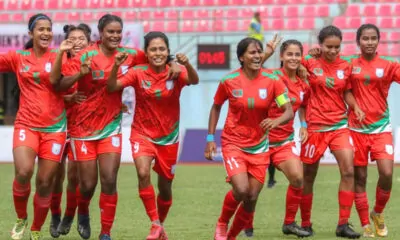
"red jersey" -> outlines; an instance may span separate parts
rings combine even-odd
[[[96,140],[106,138],[121,132],[121,122],[122,118],[121,105],[122,91],[112,93],[108,93],[106,89],[107,80],[113,67],[116,54],[121,51],[126,51],[129,55],[125,62],[120,68],[118,72],[118,79],[127,73],[130,67],[146,62],[145,55],[140,49],[117,48],[113,56],[108,57],[103,54],[99,47],[100,42],[97,42],[79,53],[79,54],[68,62],[63,70],[63,76],[72,76],[80,71],[81,64],[85,61],[86,57],[92,57],[91,66],[91,72],[78,81],[77,91],[82,92],[87,98],[83,103],[73,105],[71,112],[71,123],[69,133],[72,138],[87,140]]]
[[[62,94],[55,92],[49,77],[53,63],[57,54],[57,50],[49,50],[40,58],[36,57],[32,49],[24,50],[11,51],[6,54],[0,54],[0,72],[13,72],[17,75],[17,80],[20,90],[20,100],[19,109],[16,117],[15,128],[28,127],[35,131],[48,132],[62,132],[66,131],[66,115],[63,98]]]
[[[393,58],[376,55],[373,60],[369,61],[358,55],[352,55],[354,56],[345,57],[351,60],[353,67],[351,78],[352,90],[354,96],[360,108],[365,114],[365,118],[363,122],[358,121],[353,111],[350,111],[349,118],[349,123],[350,129],[361,133],[370,134],[386,132],[391,132],[392,128],[390,122],[389,110],[387,100],[389,89],[392,82],[400,83],[400,65]]]
[[[309,131],[322,132],[331,131],[348,127],[347,114],[347,107],[344,101],[343,95],[345,90],[351,89],[350,78],[352,68],[350,63],[338,57],[334,62],[330,63],[321,58],[316,59],[308,55],[303,59],[302,63],[306,68],[310,74],[309,80],[310,88],[310,92],[306,109],[306,119]]]
[[[132,125],[132,136],[138,134],[143,136],[153,143],[160,145],[170,145],[179,141],[180,97],[181,91],[187,84],[187,75],[186,68],[181,66],[182,71],[177,80],[173,80],[168,77],[169,66],[167,66],[164,72],[158,73],[154,72],[148,64],[136,66],[125,75],[119,79],[124,87],[132,86],[135,90],[136,102],[134,118]]]
[[[286,86],[288,90],[288,96],[292,105],[293,111],[295,114],[299,107],[303,105],[304,96],[308,93],[309,88],[308,84],[298,77],[296,77],[297,81],[295,82],[289,79],[289,77],[283,68],[282,69],[274,70],[273,73],[279,76],[282,80]],[[294,118],[288,122],[273,129],[269,132],[269,136],[270,146],[273,147],[281,146],[294,140],[294,127],[293,129]],[[276,118],[281,116],[284,111],[274,101],[270,109],[269,108],[268,117],[271,118]]]
[[[243,151],[253,154],[267,152],[269,148],[269,143],[267,133],[260,127],[260,123],[268,117],[268,110],[275,99],[279,107],[289,102],[287,94],[287,89],[282,81],[276,75],[272,74],[266,70],[261,70],[257,78],[253,80],[248,80],[240,68],[223,78],[220,83],[214,98],[214,104],[221,105],[227,100],[229,101],[228,115],[226,120],[221,139],[222,141],[222,146],[231,145],[238,147]]]

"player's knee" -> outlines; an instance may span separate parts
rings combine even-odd
[[[354,171],[353,167],[348,167],[344,169],[342,169],[341,174],[342,179],[346,181],[354,181]]]
[[[249,195],[249,187],[244,185],[240,185],[242,186],[237,186],[235,189],[234,194],[235,192],[235,199],[240,201],[244,201],[248,199]]]
[[[30,180],[33,174],[33,169],[27,168],[20,168],[16,170],[16,177],[18,180],[18,182],[23,183],[30,182]]]
[[[146,168],[141,168],[137,170],[137,174],[140,182],[150,182],[150,169]]]
[[[46,195],[52,191],[53,183],[54,185],[53,180],[54,180],[53,178],[38,176],[36,180],[36,186],[37,190],[39,193],[39,195]]]
[[[385,180],[386,181],[391,181],[392,179],[393,174],[392,169],[386,169],[384,170],[379,172],[379,177]]]
[[[290,180],[290,185],[296,188],[301,188],[303,185],[303,176],[300,174],[293,176],[292,177]]]
[[[80,181],[80,192],[85,196],[91,195],[94,191],[96,187],[97,183],[97,179],[88,179]]]

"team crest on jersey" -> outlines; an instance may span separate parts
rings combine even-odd
[[[112,145],[115,147],[119,147],[120,145],[120,138],[115,136],[113,137],[112,138]]]
[[[95,80],[99,80],[104,79],[104,71],[102,70],[96,70],[92,71],[92,79]]]
[[[232,91],[232,95],[237,98],[239,98],[243,96],[243,90],[241,89],[233,89]]]
[[[393,155],[394,151],[393,149],[393,145],[389,144],[386,144],[385,147],[386,152],[390,155]]]
[[[384,69],[382,68],[376,68],[376,75],[378,78],[382,78],[384,74]]]
[[[303,101],[304,97],[304,92],[302,91],[300,91],[299,96],[300,96],[300,100]]]
[[[360,74],[361,72],[361,68],[359,67],[353,67],[352,72],[352,74]]]
[[[124,65],[122,66],[121,67],[121,71],[124,76],[128,71],[128,69],[129,67],[125,65]]]
[[[337,77],[340,79],[344,79],[344,71],[342,70],[337,70]]]
[[[146,80],[142,80],[141,84],[142,82],[142,88],[147,89],[149,89],[151,86],[151,82]]]
[[[172,80],[167,80],[166,83],[166,89],[169,90],[173,89],[174,85],[174,81]]]
[[[20,69],[20,72],[23,73],[29,72],[30,67],[27,65],[25,65],[23,64]]]
[[[61,152],[61,144],[55,143],[53,143],[52,148],[52,153],[55,155],[59,155]]]
[[[266,99],[267,97],[267,89],[259,89],[259,97],[262,99]]]
[[[52,64],[49,62],[48,61],[45,65],[45,71],[49,73],[51,72],[51,70]]]
[[[314,68],[313,71],[314,74],[318,76],[322,76],[323,74],[323,70],[320,68]]]

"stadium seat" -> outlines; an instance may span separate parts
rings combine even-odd
[[[131,0],[117,0],[117,7],[120,8],[129,8],[131,6],[130,1]]]
[[[212,9],[212,14],[213,18],[217,19],[221,19],[224,18],[225,12],[223,10],[219,9],[214,9],[213,11]]]
[[[171,21],[166,21],[167,23],[166,32],[177,32],[178,30],[178,22],[174,20],[169,20]]]
[[[378,16],[391,16],[392,14],[392,7],[391,5],[383,4],[384,5],[380,5],[378,9]]]
[[[251,23],[251,19],[245,19],[247,20],[243,20],[241,25],[239,29],[241,31],[247,32],[249,27]]]
[[[319,5],[317,12],[317,16],[324,17],[328,17],[330,16],[330,12],[329,5],[321,5],[320,7]]]
[[[367,23],[376,25],[377,26],[378,26],[377,22],[378,22],[376,17],[366,17],[368,18],[364,18],[362,22],[363,24],[367,24]]]
[[[226,15],[227,18],[232,18],[237,19],[239,17],[239,13],[237,9],[228,9]]]
[[[304,18],[302,22],[301,29],[314,29],[315,27],[315,19],[313,18]]]
[[[393,15],[395,16],[399,16],[400,14],[400,4],[396,4],[394,8]]]
[[[184,10],[181,12],[181,16],[184,20],[187,19],[192,19],[196,18],[194,16],[194,11],[192,10]]]
[[[357,5],[349,5],[346,10],[345,15],[348,16],[360,16],[360,5],[356,4]]]
[[[63,12],[56,12],[55,14],[54,12],[53,19],[52,17],[53,21],[58,22],[65,22],[66,20],[66,14]]]
[[[228,20],[227,23],[226,27],[226,31],[231,32],[235,32],[239,30],[239,21],[237,20]]]
[[[145,7],[146,2],[143,1],[145,0],[130,0],[132,1],[132,5],[131,6],[135,8],[140,8]]]
[[[168,7],[172,5],[171,2],[171,0],[159,0],[159,5],[158,6],[163,8]]]
[[[212,6],[216,5],[216,2],[213,0],[203,0],[203,5],[206,6]]]
[[[68,19],[68,21],[77,22],[79,22],[81,19],[80,13],[74,12],[69,12],[67,17]]]
[[[59,1],[57,0],[48,0],[47,10],[48,9],[52,9],[52,10],[54,9],[58,9],[59,7]]]
[[[381,28],[389,28],[387,29],[393,28],[393,18],[389,17],[385,17],[387,18],[381,18],[380,24],[378,26]]]
[[[151,24],[152,22],[150,30],[153,31],[157,31],[164,32],[165,30],[164,25],[164,21],[152,21]]]
[[[10,21],[9,14],[5,13],[1,13],[0,16],[0,23],[8,23]]]
[[[247,3],[247,5],[253,5],[257,6],[261,3],[260,2],[259,0],[248,0]]]
[[[104,8],[115,8],[115,1],[113,0],[104,0],[103,5]]]
[[[123,17],[123,12],[119,11],[116,11],[112,12],[112,14],[117,16],[125,20]]]
[[[211,31],[210,26],[210,24],[208,20],[199,20],[201,21],[197,21],[197,26],[196,31],[203,32],[209,32]]]
[[[37,13],[31,12],[27,12],[29,13],[26,13],[24,18],[24,22],[28,22],[30,18],[31,17]],[[50,14],[49,16],[51,16]]]
[[[229,0],[216,0],[216,5],[219,6],[229,6],[230,4]]]
[[[264,20],[266,18],[270,17],[269,11],[268,8],[267,8],[263,6],[261,6],[258,10],[259,13],[260,11],[261,19]]]
[[[382,42],[383,41],[384,42],[389,41],[388,34],[388,32],[380,32],[380,41]]]
[[[157,1],[155,0],[148,0],[145,2],[142,0],[142,7],[154,8],[157,7]],[[193,1],[196,2],[198,1]]]
[[[239,12],[239,16],[240,18],[251,19],[253,17],[254,13],[254,11],[253,10],[248,8],[243,8],[245,9],[241,9]]]
[[[391,32],[388,39],[389,41],[393,41],[394,42],[399,41],[400,37],[400,32],[394,32],[396,31],[392,32]]]
[[[259,0],[261,1],[260,4],[263,5],[268,5],[275,4],[275,1],[273,0]]]
[[[231,0],[231,4],[237,6],[244,6],[246,4],[245,0]]]
[[[22,22],[24,21],[23,16],[23,14],[21,13],[15,13],[11,15],[11,20],[13,23],[17,23]]]
[[[395,18],[395,23],[394,27],[396,28],[400,28],[400,18]]]
[[[5,0],[0,0],[0,9],[5,9]]]
[[[151,31],[149,22],[148,21],[144,21],[142,22],[143,26],[143,30],[145,34],[146,33],[150,31]]]
[[[351,31],[349,32],[343,32],[343,42],[354,42],[356,39],[356,33],[355,31]]]
[[[135,11],[129,11],[127,12],[123,12],[123,19],[129,21],[136,21],[138,19],[138,15],[137,17],[138,13]]]
[[[291,17],[295,18],[296,17],[297,19],[298,15],[298,6],[296,5],[292,5],[294,6],[290,6],[286,7],[286,12],[284,16],[287,17]],[[307,14],[306,12],[305,14]]]
[[[347,28],[347,18],[342,16],[338,17],[336,17],[333,21],[333,25],[339,28]]]
[[[212,29],[216,32],[220,32],[224,31],[225,21],[221,20],[222,19],[218,19],[214,21],[212,27]]]
[[[360,27],[361,23],[361,18],[360,18],[352,17],[354,18],[350,18],[348,22],[347,28],[351,28],[358,29]]]
[[[167,13],[167,17],[168,19],[172,19],[176,20],[180,17],[177,16],[179,16],[177,11],[175,10],[169,10]]]
[[[28,10],[32,9],[32,1],[30,0],[23,0],[22,2],[21,0],[21,5],[20,9],[24,10]]]
[[[305,15],[312,17],[311,16],[313,17],[318,15],[318,12],[316,10],[316,6],[312,5],[307,5],[303,7],[302,14]]]
[[[194,26],[193,21],[188,20],[184,20],[186,21],[183,21],[182,26],[182,32],[193,32],[194,30]]]
[[[270,28],[268,19],[264,19],[262,22],[262,25],[264,29],[265,30],[271,29]],[[247,26],[247,30],[248,28],[250,24],[248,25]]]
[[[153,16],[155,20],[164,20],[165,18],[165,12],[163,11],[158,10],[155,12],[153,12]]]
[[[175,0],[175,2],[174,6],[177,7],[187,6],[186,0]]]
[[[209,16],[209,11],[204,9],[200,9],[202,10],[199,10],[196,12],[195,13],[196,18],[201,19],[209,19],[210,15]]]
[[[299,19],[295,18],[289,18],[291,19],[287,19],[287,21],[285,25],[285,29],[294,30],[298,30],[300,27]]]
[[[72,9],[74,7],[73,0],[63,0],[61,4],[61,9]],[[84,1],[78,1],[79,3],[83,2],[84,4]]]
[[[284,10],[282,6],[274,6],[276,7],[272,7],[270,12],[270,16],[277,18],[281,18],[285,16],[284,14]]]
[[[47,9],[46,2],[45,0],[35,0],[34,2],[33,9],[38,10],[42,10]]]
[[[83,12],[82,15],[82,21],[87,22],[93,22],[93,21],[97,20],[92,12]]]
[[[357,53],[358,51],[357,45],[354,43],[347,43],[349,44],[345,44],[342,49],[342,54],[345,55],[352,55]]]
[[[16,0],[9,0],[7,4],[7,8],[5,9],[10,10],[14,10],[12,11],[18,10],[18,1]]]
[[[390,50],[390,55],[392,56],[399,57],[400,55],[400,44],[392,44]]]
[[[271,27],[270,28],[275,30],[279,30],[284,29],[284,23],[285,25],[284,19],[273,19],[271,25],[270,25]]]
[[[389,53],[389,49],[388,47],[389,45],[385,43],[380,43],[378,46],[378,50],[377,50],[380,55],[388,55]]]
[[[149,21],[153,19],[152,16],[152,12],[144,10],[142,12],[141,10],[138,14],[138,18],[141,20]]]
[[[361,15],[366,16],[376,16],[376,5],[366,5],[363,10],[363,14]]]
[[[97,9],[100,8],[100,0],[90,0],[89,4],[89,8],[93,9]],[[78,0],[78,2],[82,2],[80,1]]]

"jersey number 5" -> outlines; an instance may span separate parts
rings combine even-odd
[[[25,129],[21,129],[19,132],[19,140],[21,141],[25,141],[26,137]]]

